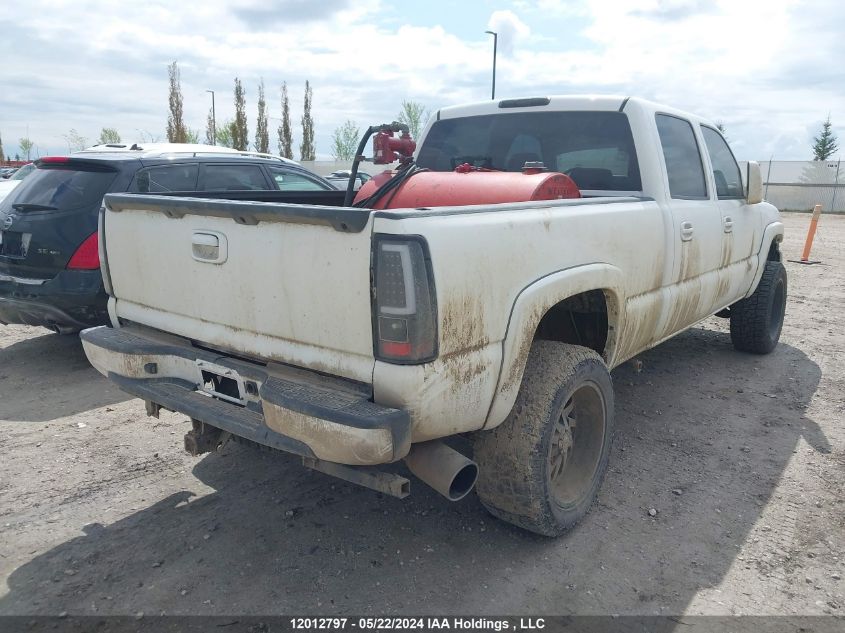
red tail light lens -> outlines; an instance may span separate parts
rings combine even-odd
[[[425,240],[417,236],[405,237],[378,235],[374,241],[374,265],[373,278],[375,355],[378,359],[399,364],[414,364],[428,362],[437,356],[436,298],[432,273]]]
[[[98,233],[96,232],[88,237],[75,251],[67,265],[67,269],[88,270],[98,269],[100,265],[98,250]]]
[[[69,158],[65,156],[47,156],[39,159],[41,163],[50,163],[54,164],[67,163],[69,162]]]

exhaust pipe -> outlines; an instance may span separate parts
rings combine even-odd
[[[478,465],[460,453],[445,445],[442,441],[435,440],[412,445],[410,452],[405,458],[405,462],[410,470],[415,476],[451,501],[458,501],[468,494],[475,484],[478,476]]]
[[[79,328],[75,328],[71,326],[63,326],[55,323],[51,323],[47,327],[55,333],[61,335],[73,334],[79,332]]]

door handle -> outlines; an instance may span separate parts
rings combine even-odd
[[[691,222],[681,222],[680,232],[681,240],[684,241],[690,241],[693,236],[693,226]]]
[[[728,216],[724,218],[724,233],[728,233],[732,232],[733,222],[731,217]]]
[[[196,231],[192,233],[191,244],[191,253],[194,260],[206,263],[221,264],[227,260],[227,243],[226,236],[221,233],[214,231]]]

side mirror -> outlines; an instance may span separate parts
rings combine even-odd
[[[747,204],[756,204],[763,201],[763,188],[762,177],[759,163],[755,161],[748,161],[747,166],[747,179],[746,177],[747,187],[746,200]]]

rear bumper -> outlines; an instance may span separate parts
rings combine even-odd
[[[275,366],[271,369],[193,347],[186,340],[161,336],[140,329],[99,327],[82,331],[81,336],[86,354],[95,367],[125,391],[147,401],[258,443],[303,456],[348,465],[374,465],[398,461],[410,450],[411,428],[407,411],[376,405],[360,386],[297,369]],[[209,371],[228,377],[232,403],[207,394]]]
[[[100,270],[85,271],[67,270],[58,273],[54,278],[46,280],[30,279],[10,275],[0,272],[0,322],[41,326],[62,331],[74,331],[108,322],[107,305],[107,296],[104,290]]]

